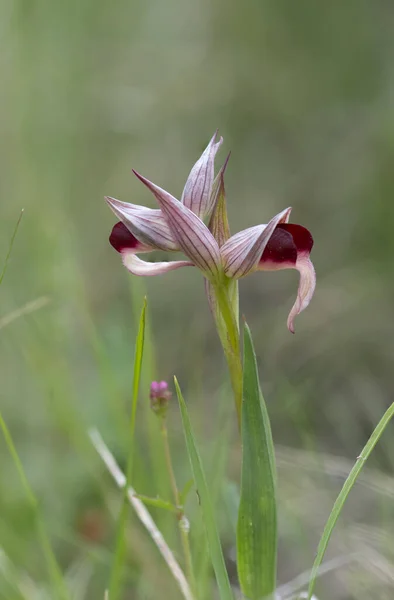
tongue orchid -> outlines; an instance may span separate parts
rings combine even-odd
[[[149,276],[158,275],[181,267],[196,266],[207,280],[207,291],[212,305],[212,295],[219,287],[230,289],[233,282],[255,271],[270,271],[290,268],[299,270],[300,279],[296,301],[290,312],[287,322],[290,331],[294,333],[294,318],[308,306],[315,289],[315,272],[309,256],[314,242],[310,232],[303,226],[289,223],[291,208],[287,208],[272,218],[268,223],[248,228],[230,237],[227,219],[224,188],[224,173],[227,162],[214,179],[214,163],[216,154],[222,143],[222,137],[217,142],[215,134],[200,158],[193,167],[187,180],[180,201],[135,171],[135,175],[155,196],[159,209],[152,209],[107,197],[106,201],[119,220],[113,228],[110,237],[110,244],[121,254],[124,265],[134,275]],[[156,250],[171,252],[182,251],[189,260],[177,260],[165,262],[146,262],[136,255]]]

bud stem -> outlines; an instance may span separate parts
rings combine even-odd
[[[163,417],[161,421],[161,433],[163,441],[165,460],[175,503],[177,510],[177,517],[183,551],[185,562],[186,573],[189,584],[195,597],[196,591],[196,582],[194,574],[191,551],[190,547],[188,529],[185,525],[186,518],[183,507],[180,500],[180,496],[176,481],[175,475],[173,467],[169,443],[167,426],[165,417]]]

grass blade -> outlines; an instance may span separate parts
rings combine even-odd
[[[53,586],[54,596],[60,600],[69,600],[69,594],[64,579],[53,550],[44,524],[42,520],[37,499],[28,481],[21,461],[15,446],[10,432],[0,412],[0,428],[4,436],[5,442],[14,463],[28,502],[34,515],[37,537],[46,561],[49,575]]]
[[[348,476],[336,500],[326,524],[318,546],[317,554],[311,572],[308,591],[307,600],[311,600],[317,576],[318,576],[320,566],[323,560],[331,535],[342,510],[345,502],[351,490],[363,468],[365,463],[394,414],[394,403],[392,403],[380,420],[364,447],[356,462]]]
[[[180,407],[186,444],[194,480],[199,495],[203,519],[205,527],[211,559],[218,585],[221,600],[233,600],[233,596],[223,555],[208,487],[200,456],[195,441],[186,405],[176,378],[174,378],[176,390]]]
[[[9,430],[3,417],[0,411],[0,425],[5,441],[7,447],[14,463],[28,502],[33,512],[38,540],[45,558],[49,575],[51,579],[55,596],[62,600],[68,600],[69,595],[61,570],[59,566],[43,521],[42,520],[37,499],[33,491],[30,486],[21,461]],[[16,235],[23,216],[24,210],[22,209],[14,229],[2,270],[0,274],[0,286],[4,278],[8,265]],[[20,316],[19,312],[14,318]],[[13,320],[8,316],[9,320]]]
[[[139,388],[140,384],[145,332],[146,310],[147,301],[145,297],[140,317],[138,333],[136,338],[134,362],[132,401],[130,421],[129,442],[126,476],[122,506],[117,523],[117,529],[116,544],[114,558],[110,576],[109,593],[111,600],[117,600],[120,594],[122,586],[122,570],[125,558],[126,546],[125,529],[127,524],[128,510],[128,502],[127,493],[132,477],[134,452],[136,413]]]
[[[16,224],[11,238],[6,257],[4,263],[3,268],[0,274],[0,286],[5,276],[5,275],[12,250],[15,239],[22,217],[23,217],[24,209],[22,209]]]
[[[242,419],[242,460],[241,493],[237,529],[237,558],[238,574],[242,592],[251,600],[258,600],[273,595],[276,585],[277,535],[276,480],[276,473],[274,449],[268,413],[261,393],[258,376],[257,364],[250,331],[245,323],[244,338],[244,365]]]
[[[174,504],[170,502],[160,498],[161,497],[154,498],[139,494],[136,494],[136,498],[140,500],[147,506],[151,506],[156,508],[160,508],[167,511],[178,514],[179,509]]]
[[[126,491],[128,500],[133,507],[139,519],[147,530],[162,556],[178,584],[183,596],[185,600],[194,600],[189,585],[183,572],[159,529],[141,500],[137,496],[133,488],[130,486]],[[97,430],[94,429],[90,431],[90,437],[95,448],[115,481],[120,488],[124,490],[126,483],[126,478],[120,469],[114,458]]]

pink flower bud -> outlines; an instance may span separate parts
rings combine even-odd
[[[170,390],[166,381],[159,381],[161,382],[152,381],[150,388],[150,394],[151,408],[158,416],[163,417],[166,415],[169,400],[171,399],[172,394]]]

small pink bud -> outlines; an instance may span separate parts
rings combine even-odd
[[[159,381],[161,382],[152,381],[150,388],[150,394],[151,408],[158,416],[163,417],[165,416],[167,411],[168,403],[172,396],[171,392],[166,381]]]

